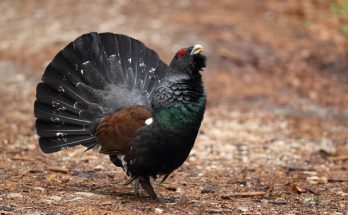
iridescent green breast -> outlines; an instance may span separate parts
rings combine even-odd
[[[163,128],[172,132],[181,132],[188,129],[198,129],[202,120],[205,108],[206,100],[205,96],[201,96],[197,102],[189,102],[178,105],[168,107],[164,107],[159,110],[154,114],[154,118],[161,126]]]

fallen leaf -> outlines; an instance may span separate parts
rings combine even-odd
[[[291,190],[300,194],[301,193],[303,193],[307,191],[306,189],[301,187],[296,183],[292,183],[291,189],[293,189]]]

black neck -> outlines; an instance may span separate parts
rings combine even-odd
[[[194,76],[189,78],[184,74],[168,75],[165,80],[156,90],[154,93],[154,100],[152,103],[154,109],[158,109],[164,107],[176,106],[187,103],[197,102],[200,98],[205,96],[201,75],[198,73]]]

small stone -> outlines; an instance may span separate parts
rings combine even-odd
[[[98,194],[87,192],[77,192],[73,193],[77,196],[86,197],[100,198],[104,198],[105,196]]]
[[[0,206],[0,211],[8,211],[6,212],[12,211],[16,208],[15,207],[14,205],[5,205],[1,207]]]
[[[306,204],[312,206],[318,205],[320,202],[320,200],[318,196],[312,196],[307,198],[306,198],[302,201]]]
[[[45,191],[45,189],[41,187],[34,187],[33,189],[37,191],[41,191],[41,192]]]
[[[269,200],[265,199],[262,199],[261,202],[265,204],[269,203]]]
[[[21,198],[24,196],[22,194],[18,193],[9,193],[8,195],[7,193],[7,198],[13,199],[17,198]]]
[[[279,198],[276,198],[278,199],[271,200],[268,202],[275,204],[283,204],[281,205],[286,204],[287,204],[287,201],[283,199]]]
[[[240,206],[239,208],[238,206],[238,211],[242,212],[244,215],[244,213],[248,213],[249,209],[249,208],[244,206]]]
[[[348,193],[346,193],[341,191],[336,193],[344,197],[347,196],[348,196]]]
[[[41,199],[40,201],[41,203],[45,203],[50,205],[54,203],[54,201],[50,199]]]
[[[163,213],[164,210],[160,208],[156,208],[154,209],[155,213]]]
[[[323,138],[320,143],[320,151],[328,155],[336,155],[337,151],[335,146],[331,140],[327,138]]]
[[[326,177],[310,176],[311,177],[307,177],[306,179],[309,183],[314,184],[324,184],[328,182],[328,179]]]
[[[58,202],[62,200],[62,197],[58,196],[49,196],[48,199],[55,201],[53,202]]]
[[[217,191],[216,188],[208,186],[207,186],[205,187],[201,190],[202,195],[203,194],[208,193],[215,193]]]
[[[97,165],[94,169],[94,170],[99,171],[104,169],[105,168],[101,165]]]

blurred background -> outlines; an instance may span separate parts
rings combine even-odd
[[[0,5],[0,172],[0,212],[19,214],[71,213],[110,214],[121,210],[125,213],[179,213],[184,209],[193,213],[245,213],[284,212],[301,213],[325,212],[344,214],[348,208],[348,0],[232,0],[200,1],[180,0],[158,1],[96,0],[92,1],[44,0],[19,1],[1,0]],[[106,157],[94,152],[83,153],[83,149],[74,149],[51,155],[43,155],[38,148],[33,115],[33,103],[35,99],[35,89],[45,68],[58,51],[80,35],[92,31],[122,33],[140,40],[156,51],[167,64],[178,49],[199,43],[203,45],[208,59],[208,66],[203,73],[208,95],[208,108],[199,137],[188,161],[163,185],[154,185],[162,195],[179,196],[173,205],[152,203],[144,199],[132,198],[123,193],[130,192],[130,186],[125,187],[121,184],[125,179],[122,171],[115,168]],[[233,197],[234,192],[255,192],[262,193],[248,198]]]

